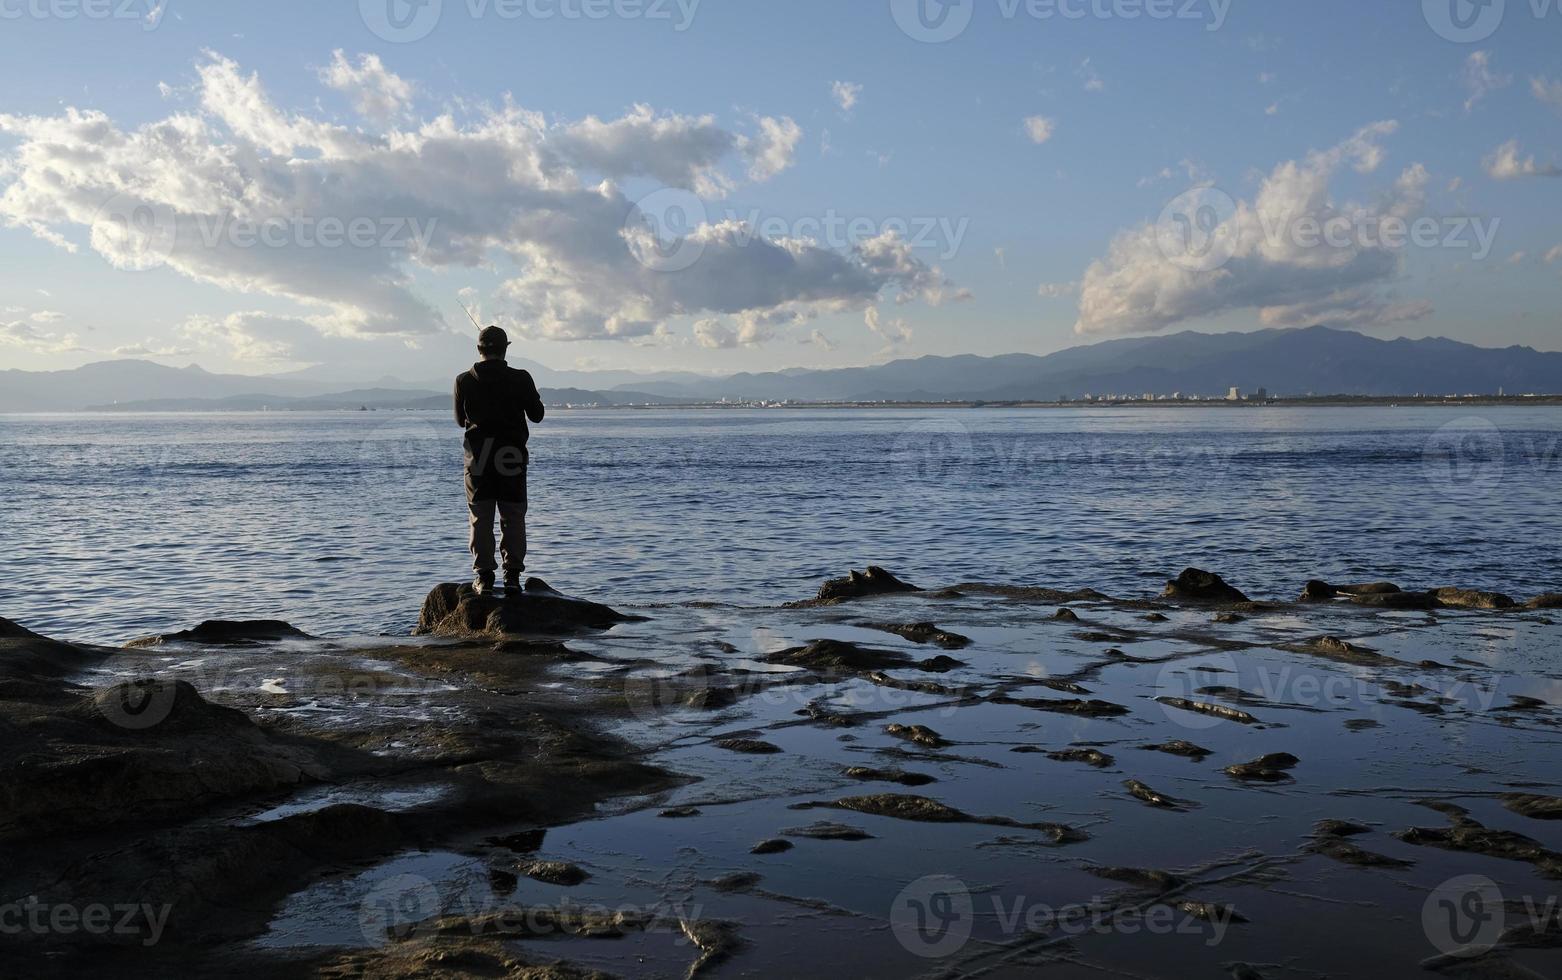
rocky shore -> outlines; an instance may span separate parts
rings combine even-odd
[[[1363,973],[1541,977],[1562,969],[1562,927],[1543,901],[1562,881],[1562,668],[1557,594],[1522,598],[1455,588],[1306,582],[1296,600],[1255,600],[1216,574],[1188,568],[1152,599],[996,583],[922,588],[873,567],[824,584],[815,597],[761,610],[708,603],[623,611],[530,581],[518,595],[485,598],[454,584],[431,590],[412,638],[315,638],[283,622],[210,622],[111,649],[56,641],[0,619],[0,777],[0,974],[451,976],[709,975],[840,968],[869,976],[925,972],[1278,976]],[[1503,896],[1473,931],[1439,924],[1438,888],[1475,874]],[[974,907],[935,942],[907,916]]]

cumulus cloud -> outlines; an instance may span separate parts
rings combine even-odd
[[[735,151],[739,138],[718,125],[713,116],[658,115],[650,106],[637,105],[622,118],[606,122],[594,116],[544,134],[541,151],[550,170],[578,168],[612,178],[647,177],[671,186],[689,189],[708,197],[723,197],[733,188],[734,180],[722,171],[723,162]],[[541,120],[532,120],[533,125],[541,127]]]
[[[1429,174],[1420,164],[1411,165],[1379,199],[1369,204],[1336,203],[1330,189],[1331,180],[1345,166],[1370,174],[1385,160],[1381,141],[1398,130],[1390,120],[1367,126],[1337,146],[1277,166],[1262,183],[1253,201],[1237,201],[1212,232],[1231,257],[1213,269],[1172,261],[1163,250],[1165,229],[1147,223],[1117,234],[1106,256],[1090,264],[1080,286],[1078,334],[1104,334],[1158,331],[1187,320],[1255,308],[1265,323],[1276,325],[1328,322],[1359,324],[1392,322],[1427,315],[1426,305],[1393,303],[1383,293],[1400,275],[1401,253],[1369,235],[1348,235],[1345,244],[1324,243],[1291,233],[1299,227],[1345,222],[1353,229],[1377,228],[1387,217],[1409,222],[1424,212]]]
[[[0,346],[7,346],[38,354],[57,354],[84,351],[75,333],[57,333],[40,329],[25,321],[0,322]]]
[[[1486,173],[1492,178],[1498,180],[1513,180],[1528,177],[1562,177],[1562,169],[1555,164],[1539,164],[1534,156],[1521,156],[1521,147],[1518,140],[1512,140],[1495,149],[1483,162]]]
[[[703,348],[712,349],[731,349],[738,346],[737,334],[718,320],[708,319],[696,322],[693,329],[696,343]]]
[[[1464,107],[1467,112],[1471,111],[1477,103],[1493,92],[1511,85],[1514,79],[1511,74],[1505,75],[1494,72],[1491,67],[1491,56],[1489,51],[1480,50],[1474,52],[1466,59],[1461,78],[1468,94]]]
[[[901,349],[910,343],[914,334],[904,319],[883,320],[878,307],[869,307],[865,313],[865,323],[869,330],[885,342],[885,352]]]
[[[198,315],[189,317],[178,329],[179,336],[199,350],[216,352],[234,361],[262,365],[313,363],[324,359],[323,352],[329,341],[322,335],[320,325],[305,319],[260,312],[237,312],[221,318]]]
[[[828,336],[818,329],[813,329],[808,336],[801,342],[818,347],[826,352],[834,352],[837,348],[837,344],[831,340]]]
[[[790,118],[779,118],[761,117],[758,121],[760,131],[755,137],[740,137],[738,146],[750,161],[749,178],[757,182],[768,181],[790,167],[794,161],[797,147],[803,136],[802,128]]]
[[[1552,80],[1545,76],[1539,76],[1531,78],[1531,90],[1534,97],[1543,103],[1557,109],[1562,109],[1562,81]]]
[[[1041,285],[1038,290],[1040,297],[1052,299],[1068,297],[1077,294],[1080,288],[1080,282],[1065,282],[1063,283],[1046,283]]]
[[[85,246],[121,270],[165,266],[191,280],[298,305],[296,314],[267,321],[256,314],[188,325],[192,336],[232,346],[242,359],[298,357],[307,338],[413,337],[450,331],[443,317],[414,288],[415,272],[483,267],[504,277],[491,318],[526,336],[559,340],[656,338],[674,318],[726,315],[750,326],[749,337],[826,312],[861,311],[886,297],[939,303],[967,296],[893,234],[839,252],[808,241],[767,240],[740,223],[695,221],[687,236],[701,256],[690,268],[671,272],[646,260],[647,217],[617,183],[631,178],[700,193],[721,194],[747,180],[766,181],[792,165],[803,130],[789,118],[755,117],[738,129],[725,129],[710,117],[667,114],[637,105],[620,118],[554,122],[507,99],[458,119],[451,111],[424,121],[400,117],[373,134],[283,108],[273,101],[255,74],[212,52],[197,64],[197,108],[128,128],[101,112],[67,108],[52,116],[0,115],[0,130],[17,144],[0,155],[0,221],[74,253]],[[300,240],[301,225],[375,221],[373,242],[338,248]],[[375,61],[343,59],[345,76],[382,79]],[[273,244],[231,234],[234,228],[281,230]]]
[[[1055,133],[1055,120],[1038,115],[1026,118],[1023,122],[1023,127],[1028,138],[1034,143],[1039,145],[1048,142]]]
[[[379,56],[371,54],[361,54],[356,65],[349,62],[341,49],[334,51],[332,63],[321,71],[321,79],[329,87],[347,95],[360,115],[378,122],[386,122],[406,112],[413,95],[413,85],[385,68]]]
[[[851,112],[858,102],[863,89],[861,84],[844,81],[834,81],[831,86],[832,96],[843,112]]]

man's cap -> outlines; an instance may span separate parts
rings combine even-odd
[[[508,336],[504,330],[496,326],[489,326],[481,331],[478,343],[479,350],[503,350],[509,346]]]

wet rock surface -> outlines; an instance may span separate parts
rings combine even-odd
[[[1185,569],[1175,580],[1168,582],[1161,598],[1172,600],[1215,603],[1248,603],[1248,597],[1238,589],[1225,582],[1218,574],[1194,568]]]
[[[922,593],[871,573],[803,606],[757,608],[698,603],[616,611],[607,631],[575,618],[555,632],[461,617],[447,637],[320,639],[281,633],[180,638],[132,651],[57,644],[0,620],[0,735],[17,751],[0,761],[0,893],[59,905],[148,904],[129,935],[52,934],[0,939],[3,975],[454,976],[1038,975],[1131,976],[1562,976],[1562,950],[1526,910],[1554,895],[1562,858],[1553,772],[1562,758],[1560,628],[1520,609],[1451,604],[1432,592],[1331,585],[1306,603],[1257,605],[1234,597],[1115,599],[1087,591],[973,583]],[[1496,883],[1504,898],[1499,944],[1482,957],[1449,957],[1422,915],[1441,884],[1473,873]],[[896,928],[907,887],[953,878],[972,902],[971,937],[928,960]],[[1369,596],[1412,596],[1405,610],[1357,603]],[[442,622],[464,601],[455,587],[432,612]],[[959,660],[926,656],[958,636]]]
[[[870,623],[864,625],[868,628],[896,634],[917,643],[936,645],[945,649],[960,649],[970,645],[972,641],[969,637],[943,630],[933,623],[896,624]]]
[[[131,641],[127,646],[131,648],[147,648],[172,643],[239,646],[293,639],[309,639],[308,635],[287,623],[273,620],[243,621],[228,621],[214,620],[204,622],[191,629],[171,634],[143,638]]]
[[[431,591],[421,610],[416,635],[463,639],[502,639],[512,636],[562,634],[606,630],[627,621],[628,617],[604,605],[564,595],[554,590],[539,578],[527,579],[521,594],[477,594],[471,585],[443,584]]]
[[[903,581],[882,567],[869,565],[863,572],[852,570],[847,576],[825,582],[814,599],[792,604],[794,608],[833,605],[863,598],[916,592],[921,591],[915,586]]]

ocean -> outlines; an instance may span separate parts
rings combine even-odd
[[[771,605],[812,595],[821,580],[873,562],[927,587],[975,580],[1098,589],[1119,597],[1148,596],[1188,564],[1216,570],[1255,597],[1295,598],[1308,578],[1394,580],[1406,587],[1471,586],[1528,595],[1561,589],[1562,411],[1552,408],[1098,408],[1058,410],[669,410],[557,411],[533,432],[529,572],[568,592],[631,607],[694,601]],[[406,634],[431,586],[469,577],[459,429],[441,413],[0,415],[0,614],[45,634],[107,643],[187,627],[207,618],[282,618],[315,635]]]

